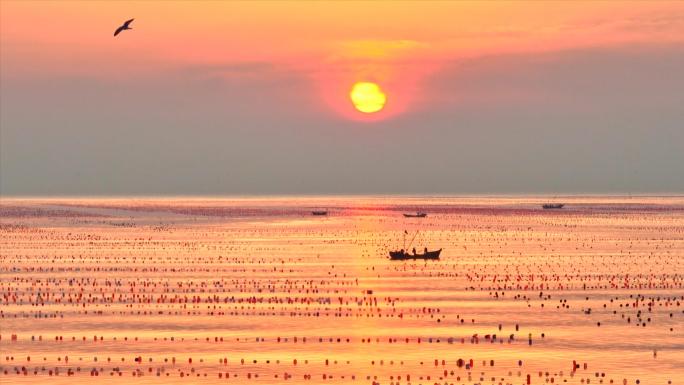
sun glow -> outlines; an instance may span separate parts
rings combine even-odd
[[[370,82],[356,82],[350,92],[350,98],[355,108],[359,111],[365,113],[374,113],[380,111],[384,108],[387,99],[386,96],[377,84]]]

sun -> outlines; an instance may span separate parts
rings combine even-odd
[[[381,89],[376,83],[368,82],[356,82],[352,88],[349,95],[354,107],[359,111],[363,113],[374,113],[380,111],[384,108],[387,99],[386,96]]]

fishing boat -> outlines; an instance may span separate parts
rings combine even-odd
[[[434,260],[438,260],[442,249],[439,249],[434,251],[426,251],[421,254],[414,254],[403,251],[405,250],[395,251],[390,251],[389,254],[391,260],[400,260],[417,259]]]
[[[418,231],[414,234],[409,243],[408,247],[406,247],[406,236],[408,233],[405,229],[403,236],[403,242],[404,248],[398,251],[389,251],[390,260],[400,260],[417,259],[434,260],[438,260],[441,253],[442,249],[432,251],[428,251],[427,247],[425,248],[423,253],[421,254],[416,253],[416,249],[414,247],[411,254],[408,252],[408,248],[412,245],[418,233]]]
[[[326,216],[328,214],[327,210],[315,210],[310,213],[315,216]]]
[[[564,207],[564,204],[560,203],[546,203],[548,204],[543,204],[542,207],[544,209],[560,209]]]
[[[414,213],[404,213],[403,216],[409,218],[423,218],[427,216],[427,213],[421,212],[418,212]]]

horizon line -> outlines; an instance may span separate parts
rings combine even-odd
[[[381,198],[385,197],[392,198],[402,197],[411,198],[479,198],[483,197],[498,198],[581,198],[598,197],[631,198],[637,197],[642,198],[684,198],[684,192],[644,193],[600,193],[588,192],[586,193],[457,193],[289,193],[271,194],[263,193],[241,194],[121,194],[95,194],[87,195],[55,194],[51,195],[15,194],[0,194],[0,202],[4,199],[24,199],[28,200],[43,199],[209,199],[282,198],[313,197],[326,198]]]

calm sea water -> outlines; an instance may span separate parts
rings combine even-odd
[[[0,209],[0,383],[16,383],[239,383],[524,384],[528,383],[684,384],[684,197],[567,197],[550,199],[537,197],[299,197],[295,198],[173,199],[3,199]],[[440,261],[389,261],[388,250],[404,247],[443,249]],[[567,204],[562,210],[542,210],[540,204],[558,200]],[[404,218],[402,213],[427,211],[427,218]],[[328,216],[311,216],[311,210],[328,210]]]

